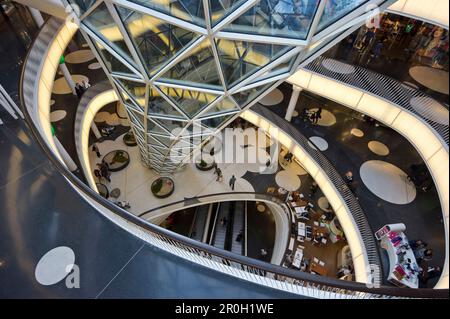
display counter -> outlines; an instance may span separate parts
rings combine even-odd
[[[418,288],[419,284],[418,276],[419,272],[419,268],[413,251],[409,245],[408,240],[404,232],[407,227],[403,224],[395,224],[391,225],[387,225],[382,228],[375,234],[377,238],[381,243],[381,247],[386,250],[389,258],[389,272],[387,280],[393,284],[400,287]]]

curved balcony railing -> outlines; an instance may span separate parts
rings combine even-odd
[[[288,269],[221,250],[172,232],[152,224],[120,208],[102,197],[71,173],[55,154],[54,150],[43,135],[35,117],[37,97],[26,88],[39,78],[39,74],[32,75],[31,71],[39,69],[39,65],[46,56],[38,57],[35,43],[43,44],[42,34],[38,34],[25,61],[20,84],[21,107],[32,134],[55,168],[62,175],[81,196],[95,206],[100,213],[107,212],[109,217],[128,225],[141,234],[140,237],[149,243],[167,252],[191,261],[201,266],[227,274],[235,278],[243,279],[256,284],[281,290],[305,297],[316,298],[344,299],[379,298],[385,299],[398,298],[448,298],[448,290],[418,289],[407,289],[387,287],[370,288],[363,284],[322,277]],[[44,54],[46,50],[41,50]]]
[[[419,113],[412,107],[410,102],[412,98],[418,97],[431,98],[426,94],[418,90],[406,87],[400,82],[392,78],[358,66],[352,66],[355,71],[349,74],[344,74],[331,71],[324,67],[322,63],[325,58],[320,56],[306,66],[305,69],[314,73],[331,78],[337,81],[362,90],[380,97],[403,108],[416,115],[429,125],[432,129],[436,131],[443,141],[449,146],[449,126],[435,122],[429,119],[441,116],[443,114],[434,114],[432,109],[428,111],[431,118]]]

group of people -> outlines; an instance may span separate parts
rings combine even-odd
[[[409,241],[409,247],[413,250],[417,263],[419,266],[419,279],[421,283],[425,285],[429,280],[440,276],[442,271],[441,267],[435,266],[430,266],[423,262],[428,262],[432,259],[433,253],[432,249],[428,247],[428,244],[422,240],[418,239],[420,240],[415,240]]]
[[[216,181],[218,182],[222,182],[223,180],[223,175],[222,171],[215,162],[214,167],[214,175],[217,175]],[[229,185],[232,190],[234,191],[235,187],[235,182],[236,184],[237,178],[233,174],[232,176],[229,181]]]
[[[338,58],[345,60],[352,63],[359,63],[369,66],[371,61],[378,62],[380,57],[386,58],[390,62],[394,59],[406,62],[421,63],[434,67],[448,70],[449,58],[448,59],[449,40],[448,31],[443,28],[412,19],[401,17],[393,17],[390,15],[383,15],[378,28],[370,27],[362,27],[359,32],[354,32],[346,38],[338,49]],[[402,49],[402,54],[398,54],[398,49]],[[376,69],[380,68],[377,62]]]
[[[103,162],[97,164],[96,163],[97,169],[94,170],[94,175],[99,179],[99,183],[101,183],[102,178],[106,179],[109,182],[111,182],[111,177],[110,179],[111,174],[108,163],[104,162],[106,161],[101,161]]]
[[[91,85],[88,80],[84,80],[84,81],[76,83],[75,89],[77,97],[80,99],[86,91],[87,90],[91,87]]]
[[[317,110],[312,112],[306,108],[304,108],[301,113],[300,116],[300,118],[303,122],[315,125],[317,125],[319,121],[322,117],[322,113],[323,109],[322,108],[318,108]]]

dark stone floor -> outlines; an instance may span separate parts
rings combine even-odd
[[[306,127],[304,123],[293,119],[293,123],[306,137],[319,136],[327,140],[329,147],[324,153],[342,176],[349,170],[353,172],[356,183],[356,194],[374,232],[386,224],[402,222],[407,226],[406,234],[411,239],[421,239],[427,242],[434,252],[430,265],[443,266],[445,257],[445,237],[440,202],[435,188],[425,193],[418,190],[416,199],[412,203],[405,205],[398,205],[389,203],[375,196],[364,184],[359,175],[360,165],[369,160],[381,160],[389,162],[407,172],[411,164],[423,163],[421,157],[410,143],[398,133],[387,127],[375,127],[362,120],[359,114],[343,106],[307,92],[302,93],[297,105],[297,111],[301,112],[303,108],[321,107],[332,112],[337,117],[337,124],[327,127],[314,125]],[[284,94],[284,101],[278,105],[268,107],[283,118],[292,92],[291,86],[284,82],[279,88]],[[381,157],[374,154],[367,147],[368,141],[377,140],[387,145],[392,153],[386,157]],[[351,128],[360,128],[366,135],[362,138],[353,137],[350,133]],[[387,266],[387,256],[380,248],[383,264]],[[432,286],[435,283],[430,281],[428,285]]]
[[[265,261],[269,263],[272,257],[275,240],[276,231],[275,221],[273,213],[268,209],[262,213],[257,211],[255,202],[248,202],[248,206],[247,223],[248,223],[247,236],[248,257]],[[265,249],[268,254],[265,256],[261,256],[261,249]]]
[[[350,36],[323,54],[323,56],[337,59],[350,64],[360,66],[371,70],[381,74],[389,76],[401,82],[407,81],[418,86],[421,91],[433,97],[448,106],[449,100],[449,96],[432,90],[422,85],[416,81],[410,76],[409,71],[413,66],[431,66],[431,59],[420,57],[416,55],[409,55],[405,50],[408,46],[412,38],[406,38],[401,41],[397,41],[393,43],[389,41],[384,44],[380,55],[376,58],[373,53],[373,46],[362,53],[354,47],[348,47],[347,40],[352,36]],[[381,37],[381,32],[378,32],[376,36]],[[355,34],[359,33],[359,29],[353,33]],[[448,72],[448,62],[446,68]]]
[[[55,100],[55,104],[51,108],[51,112],[58,110],[63,110],[67,112],[66,116],[63,120],[53,123],[56,136],[77,165],[81,167],[76,150],[74,133],[75,117],[79,102],[78,97],[72,94],[52,94],[51,99]],[[69,70],[72,75],[78,74],[87,76],[91,85],[93,85],[106,79],[106,75],[102,69],[90,70],[87,66],[97,61],[94,59],[85,63],[75,64],[66,63]],[[65,54],[69,54],[71,49],[74,50],[84,50],[82,38],[77,34]],[[55,80],[64,77],[57,73]],[[77,175],[82,178],[83,175],[80,171]]]

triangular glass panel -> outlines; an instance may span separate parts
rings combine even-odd
[[[105,3],[103,2],[88,16],[82,21],[95,33],[113,48],[124,58],[128,61],[132,61],[132,65],[134,62],[131,56],[132,56],[124,40],[124,38],[117,25],[110,13]]]
[[[259,76],[258,78],[253,81],[252,80],[252,84],[271,78],[284,74],[287,74],[291,69],[295,61],[295,59],[290,59],[290,60],[280,64],[268,71]]]
[[[197,36],[195,33],[167,23],[152,16],[117,6],[119,14],[126,27],[128,32],[139,52],[143,61],[147,67],[151,76],[152,76],[167,62],[178,53],[194,41]]]
[[[158,149],[151,146],[149,146],[149,160],[154,161],[160,162],[165,158],[165,154],[160,153],[163,151],[158,150]]]
[[[134,124],[139,126],[142,130],[144,127],[144,116],[141,114],[132,110],[133,109],[127,109],[130,119]]]
[[[327,1],[327,2],[316,32],[317,33],[339,20],[349,13],[353,11],[368,1],[366,0],[354,0],[350,1]]]
[[[157,150],[163,154],[165,154],[165,157],[168,153],[169,155],[169,148],[167,147],[165,147],[157,145],[151,145],[151,147]],[[161,162],[162,159],[160,158],[161,159],[157,159],[157,161]],[[156,159],[155,157],[154,159]]]
[[[76,5],[77,7],[73,7],[74,11],[76,11],[76,9],[74,8],[78,8],[79,12],[80,16],[86,12],[96,1],[97,0],[69,0],[69,3],[73,4],[71,5]],[[78,12],[74,12],[77,13],[79,13]]]
[[[105,64],[110,72],[115,74],[122,75],[132,76],[136,77],[137,75],[118,59],[112,54],[109,52],[107,48],[97,41],[91,38],[92,42],[96,45],[97,50],[103,59],[104,64]]]
[[[222,68],[227,86],[229,88],[237,84],[279,57],[288,51],[292,49],[292,47],[272,44],[227,40],[228,39],[217,39],[216,43]]]
[[[269,84],[252,88],[252,89],[247,90],[233,94],[232,96],[238,104],[241,109],[245,107],[251,102],[252,102],[256,99],[264,92],[271,87],[274,83],[269,83]]]
[[[177,64],[165,73],[160,80],[165,82],[169,82],[177,84],[203,87],[204,88],[210,88],[219,90],[223,90],[220,79],[211,45],[208,39],[206,39],[189,52],[189,54]]]
[[[150,115],[182,119],[186,118],[168,102],[159,93],[156,89],[150,88],[149,96],[148,113]]]
[[[145,103],[146,85],[145,83],[142,83],[128,80],[120,78],[115,78],[129,94],[139,105],[142,109],[142,111],[145,107]]]
[[[160,126],[158,125],[153,121],[149,119],[147,121],[147,125],[148,133],[152,134],[164,135],[169,136],[170,134]]]
[[[188,126],[188,127],[185,134],[188,135],[197,136],[210,135],[214,133],[211,129],[202,125],[200,120],[197,120]]]
[[[213,24],[214,25],[215,25],[221,20],[227,16],[231,13],[237,8],[241,6],[246,0],[209,0],[209,4],[211,13],[211,20]]]
[[[228,115],[224,115],[220,116],[201,120],[202,125],[207,127],[213,131],[217,130],[220,127],[227,121],[231,119],[234,115],[235,114],[226,114]]]
[[[162,143],[155,139],[154,136],[148,136],[148,137],[147,141],[150,146],[152,147],[159,146],[160,148],[165,147]]]
[[[187,122],[181,121],[176,120],[167,118],[167,119],[160,118],[156,118],[152,117],[151,119],[164,128],[170,133],[174,136],[177,136],[182,129],[187,125]]]
[[[192,147],[193,145],[188,141],[190,140],[183,138],[181,138],[176,141],[176,142],[172,147],[172,149],[188,149]]]
[[[205,24],[205,18],[204,13],[203,0],[157,0],[159,1],[151,0],[131,0],[132,2],[137,3],[152,9],[165,13],[169,15],[183,20],[189,22],[199,25],[204,26]]]
[[[160,151],[155,148],[154,148],[150,146],[149,149],[149,155],[151,160],[152,156],[154,159],[161,160],[165,157],[165,154],[164,154]]]
[[[174,139],[172,137],[168,137],[156,135],[153,135],[155,136],[151,136],[160,142],[167,147],[169,147],[174,143]]]
[[[203,114],[202,114],[200,118],[203,118],[215,115],[217,115],[225,113],[237,112],[240,110],[233,101],[232,101],[227,97],[218,102],[211,107]]]
[[[130,97],[130,94],[124,90],[121,86],[118,86],[118,90],[124,102],[124,105],[134,110],[142,113],[144,112],[144,108],[142,107]]]
[[[282,0],[277,2],[272,0],[259,0],[255,5],[240,16],[223,30],[228,31],[250,34],[254,34],[288,38],[306,39],[320,0],[305,1],[297,0]]]
[[[210,104],[218,98],[218,95],[214,94],[197,91],[193,91],[193,90],[161,86],[160,88],[163,93],[167,96],[190,118],[192,118],[204,109],[208,105]]]
[[[143,141],[145,140],[144,136],[144,132],[139,128],[135,126],[134,129],[134,134],[137,136],[138,140],[142,140]]]

